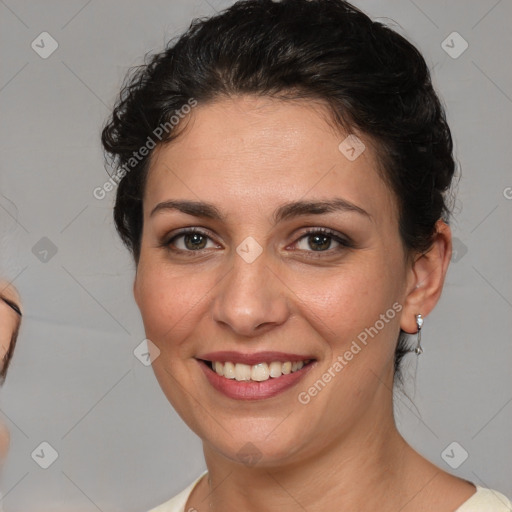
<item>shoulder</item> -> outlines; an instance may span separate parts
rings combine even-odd
[[[476,486],[477,492],[472,496],[454,512],[512,512],[512,505],[509,499],[508,499],[502,494],[494,490]]]
[[[195,486],[199,482],[206,472],[204,472],[193,482],[187,487],[178,494],[172,498],[168,501],[150,510],[149,512],[185,512],[185,508],[187,501]]]

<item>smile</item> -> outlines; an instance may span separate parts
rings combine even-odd
[[[250,381],[261,382],[269,380],[271,378],[275,379],[300,370],[311,361],[308,359],[303,361],[289,361],[283,362],[277,361],[273,361],[269,363],[263,362],[251,365],[240,363],[212,361],[208,362],[211,368],[220,376],[238,381]]]
[[[289,354],[274,352],[260,352],[256,354],[244,354],[236,352],[217,352],[209,354],[204,354],[196,358],[208,384],[215,390],[228,398],[238,400],[259,400],[271,398],[295,386],[318,362],[309,355]]]

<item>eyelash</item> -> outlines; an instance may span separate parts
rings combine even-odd
[[[328,249],[324,251],[308,251],[298,250],[307,253],[311,253],[306,257],[313,258],[321,258],[323,254],[332,255],[333,252],[340,252],[346,249],[355,247],[353,243],[350,239],[341,236],[336,232],[327,228],[315,228],[302,233],[301,236],[294,242],[294,246],[301,240],[313,235],[323,234],[342,246],[335,249]],[[194,256],[208,249],[190,250],[185,250],[173,248],[171,246],[176,240],[187,235],[198,234],[211,240],[211,238],[206,232],[196,228],[187,228],[173,235],[170,239],[166,239],[161,245],[171,251],[188,256]]]

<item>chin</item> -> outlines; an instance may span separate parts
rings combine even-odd
[[[195,430],[197,435],[203,440],[206,458],[208,459],[208,451],[213,451],[232,461],[236,462],[248,467],[263,468],[273,468],[291,464],[297,460],[299,454],[304,447],[304,438],[300,439],[298,435],[305,436],[302,428],[295,434],[295,429],[289,425],[280,432],[277,426],[282,419],[278,423],[274,420],[267,422],[260,421],[257,426],[252,418],[239,423],[231,429],[229,423],[225,426],[226,430],[216,424],[215,432],[207,432],[202,428]]]

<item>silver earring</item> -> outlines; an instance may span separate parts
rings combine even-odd
[[[418,356],[422,353],[423,353],[423,349],[421,346],[421,330],[423,323],[423,318],[421,314],[416,314],[418,315],[415,315],[417,327],[417,343],[415,348],[410,350],[411,352],[415,352]]]

